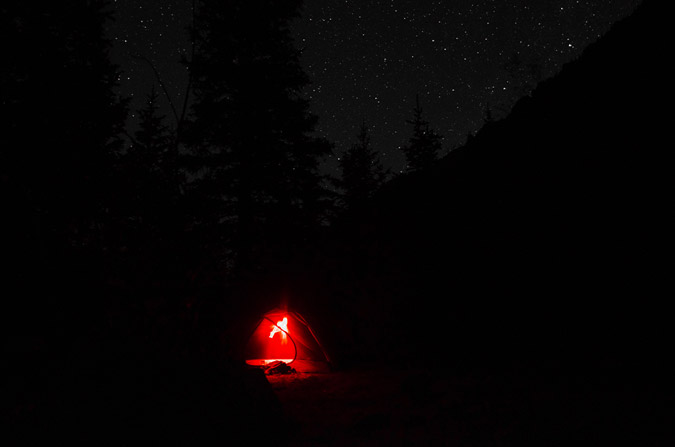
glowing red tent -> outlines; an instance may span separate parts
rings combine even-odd
[[[279,309],[275,309],[264,314],[260,319],[247,344],[244,352],[247,365],[263,366],[274,361],[282,361],[287,363],[298,372],[329,372],[330,361],[328,356],[318,340],[314,332],[304,318],[296,312]]]

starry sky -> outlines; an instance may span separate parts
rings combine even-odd
[[[401,148],[411,134],[410,118],[418,95],[426,118],[437,132],[443,135],[445,152],[459,145],[482,125],[486,108],[494,109],[497,117],[521,95],[528,79],[504,68],[516,53],[522,63],[537,66],[544,78],[556,73],[564,63],[575,58],[617,20],[629,14],[640,0],[342,0],[307,0],[301,18],[293,24],[297,47],[302,49],[302,63],[312,82],[305,92],[320,120],[317,132],[335,144],[335,156],[325,162],[325,171],[337,174],[337,157],[354,142],[361,121],[371,126],[373,146],[380,152],[384,165],[399,173],[405,165]],[[110,25],[109,35],[113,41],[113,59],[121,68],[120,93],[132,98],[131,127],[135,116],[133,109],[139,108],[153,84],[159,89],[152,69],[145,59],[152,61],[177,108],[183,103],[188,71],[179,61],[190,52],[186,27],[190,24],[192,0],[118,0],[112,2],[116,22]],[[163,109],[170,121],[172,114],[165,99]]]

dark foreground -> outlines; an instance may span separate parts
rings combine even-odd
[[[143,445],[330,446],[573,446],[587,445],[674,446],[675,406],[669,352],[662,355],[611,357],[560,362],[507,361],[459,364],[450,362],[432,367],[422,357],[406,362],[380,362],[375,367],[355,363],[331,373],[265,376],[261,370],[237,364],[193,359],[165,361],[148,351],[114,356],[109,350],[104,355],[63,359],[58,366],[47,362],[31,363],[26,356],[5,357],[2,407],[3,445],[85,444],[90,445]]]
[[[328,374],[296,374],[267,377],[283,408],[291,446],[407,446],[411,445],[486,446],[535,446],[624,445],[658,446],[672,445],[672,401],[655,374],[651,382],[644,373],[612,370],[617,365],[609,365],[605,371],[570,371],[563,376],[559,372],[516,370],[498,376],[486,371],[470,375],[453,374],[443,370],[408,369],[400,370],[377,368],[345,371]]]

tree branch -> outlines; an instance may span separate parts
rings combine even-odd
[[[150,66],[154,73],[156,78],[166,97],[176,121],[177,127],[180,123],[180,119],[176,109],[169,93],[165,85],[162,80],[160,75],[158,71],[152,62],[146,57],[138,54],[133,56],[134,58],[142,60],[146,62]]]

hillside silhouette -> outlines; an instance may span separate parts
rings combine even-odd
[[[338,228],[338,242],[329,268],[340,273],[327,279],[331,295],[352,303],[344,306],[357,318],[368,315],[368,327],[353,326],[344,330],[368,340],[357,345],[365,357],[374,354],[402,362],[421,360],[445,363],[491,364],[509,360],[531,363],[586,362],[608,357],[637,362],[662,362],[660,350],[667,342],[662,300],[672,293],[665,262],[671,252],[673,153],[664,146],[670,135],[663,106],[668,83],[663,46],[667,40],[657,3],[647,1],[552,78],[541,83],[531,95],[520,100],[506,119],[488,123],[462,147],[451,152],[432,169],[400,177],[384,187],[367,212],[345,219]]]

